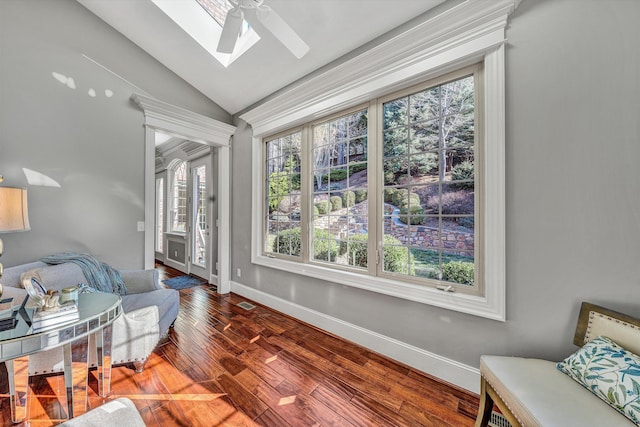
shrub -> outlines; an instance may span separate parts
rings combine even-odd
[[[319,211],[318,207],[315,204],[313,207],[313,219],[314,219],[318,218],[320,214]]]
[[[409,192],[407,189],[403,188],[399,188],[393,193],[392,198],[392,202],[395,206],[399,206],[401,201],[406,197],[408,197]]]
[[[384,201],[387,203],[393,203],[393,197],[395,193],[398,190],[395,188],[384,188]]]
[[[301,229],[298,227],[291,229],[282,231],[277,234],[273,244],[273,252],[288,255],[300,255],[301,251]],[[328,256],[332,261],[336,258],[338,251],[338,245],[334,239],[333,241],[328,231],[320,229],[315,231],[314,246],[314,257],[318,260],[329,260]]]
[[[367,164],[368,163],[364,162],[362,163],[358,163],[350,164],[348,167],[349,176],[353,174],[367,169]]]
[[[292,190],[300,190],[301,186],[301,176],[298,172],[297,174],[292,175],[291,180],[291,186]]]
[[[283,198],[287,194],[291,191],[291,187],[290,183],[289,176],[286,172],[274,172],[269,175],[269,212],[276,210],[278,205]]]
[[[360,189],[355,191],[355,203],[360,203],[366,200],[367,200],[368,194],[367,190],[363,189]]]
[[[342,208],[342,198],[339,196],[331,196],[330,199],[331,211],[336,211]]]
[[[385,235],[383,240],[384,246],[383,253],[384,271],[402,273],[412,275],[415,273],[413,256],[405,247],[396,245],[401,245],[401,241],[390,235]]]
[[[411,266],[409,274],[413,274],[413,255],[409,253],[409,258],[407,258],[407,252],[405,248],[397,245],[401,245],[401,242],[394,237],[386,234],[383,239],[384,243],[384,270],[388,272],[408,273],[408,263],[410,260]],[[368,249],[368,233],[354,235],[350,237],[349,246],[349,250],[347,254],[348,264],[366,268],[367,264]],[[342,241],[340,245],[340,254],[345,254],[347,251],[347,242]]]
[[[320,215],[324,215],[330,212],[331,205],[329,201],[327,200],[323,200],[321,201],[316,203],[315,206],[318,210],[318,214]]]
[[[392,185],[396,183],[396,179],[395,174],[393,171],[386,171],[384,174],[384,184],[387,185]]]
[[[426,223],[426,218],[424,209],[419,205],[413,205],[409,206],[404,206],[400,208],[399,219],[402,223],[410,225],[420,225]]]
[[[328,174],[324,174],[322,178],[322,183],[327,183],[330,178],[331,182],[341,181],[347,178],[348,174],[346,170],[342,169],[332,169]]]
[[[459,190],[443,193],[440,199],[442,206],[442,214],[449,215],[453,215],[474,214],[474,193],[467,190]],[[427,209],[432,212],[438,212],[438,197],[434,197],[427,200]]]
[[[314,251],[314,259],[317,260],[332,261],[336,259],[338,253],[339,247],[338,243],[334,240],[333,241],[331,234],[327,230],[321,229],[315,229],[313,242]]]
[[[282,254],[291,255],[300,255],[302,243],[301,240],[300,227],[282,231],[277,234],[275,239],[273,243],[273,252]]]
[[[343,193],[342,198],[342,206],[347,207],[349,207],[353,206],[356,202],[356,196],[355,192],[348,190]]]
[[[350,236],[349,245],[349,253],[347,254],[348,264],[360,267],[367,267],[367,261],[368,233],[358,234]],[[340,255],[347,253],[347,241],[341,241],[340,246]]]
[[[467,189],[474,189],[474,182],[473,184],[474,177],[474,163],[469,161],[465,161],[455,165],[451,170],[451,174],[452,180],[457,181],[469,181],[467,182],[460,182],[455,184],[456,188]]]
[[[414,206],[421,206],[421,203],[419,195],[415,193],[409,193],[408,195],[399,200],[397,206],[400,208],[405,208],[409,206],[409,205]]]
[[[474,285],[474,264],[470,262],[456,261],[452,261],[442,265],[442,280],[443,280],[460,284],[470,285]]]

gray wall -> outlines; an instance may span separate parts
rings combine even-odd
[[[639,31],[640,2],[633,0],[525,0],[513,15],[507,30],[508,45],[506,64],[507,86],[506,210],[507,218],[507,323],[489,320],[250,264],[250,232],[251,201],[249,193],[237,190],[250,187],[251,129],[238,119],[233,150],[233,268],[242,267],[242,277],[233,279],[251,287],[472,366],[479,366],[479,355],[486,353],[542,357],[558,360],[575,350],[571,341],[580,301],[587,300],[640,316],[640,166],[640,66]]]
[[[4,185],[28,187],[22,168],[27,168],[45,174],[59,183],[61,188],[28,186],[31,228],[29,232],[2,235],[6,248],[2,261],[6,267],[62,251],[80,251],[92,253],[104,261],[121,268],[139,268],[143,266],[143,233],[136,231],[136,222],[144,220],[144,140],[143,113],[129,101],[132,93],[143,93],[230,124],[231,116],[79,4],[72,0],[1,0],[0,6],[0,172],[6,179]],[[76,88],[71,89],[53,77],[54,72],[74,79]],[[83,54],[93,59],[123,78],[118,77],[85,58]],[[92,87],[97,94],[94,98],[87,94]],[[114,93],[109,99],[104,95],[107,89]]]

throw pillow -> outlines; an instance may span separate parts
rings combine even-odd
[[[557,368],[575,380],[640,427],[640,357],[626,350],[607,337],[599,336],[588,343],[575,353],[557,364]]]

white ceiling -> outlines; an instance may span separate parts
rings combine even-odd
[[[261,37],[260,41],[234,62],[225,68],[149,0],[76,0],[231,114],[238,112],[315,70],[438,5],[445,0],[265,0],[302,38],[310,47],[310,51],[301,59],[297,59],[267,31],[259,27],[255,28]]]

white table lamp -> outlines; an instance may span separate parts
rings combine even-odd
[[[30,230],[28,215],[27,200],[27,189],[8,187],[0,187],[0,233],[6,233],[24,231]],[[0,238],[0,257],[3,252],[3,244]],[[3,267],[0,262],[0,277],[2,277],[3,271]],[[0,284],[0,296],[2,293],[2,289]],[[0,182],[3,180],[0,175]]]

